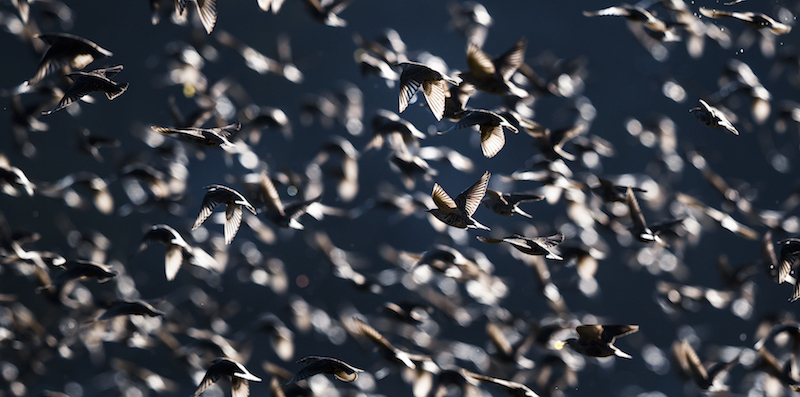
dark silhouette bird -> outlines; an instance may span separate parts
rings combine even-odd
[[[490,189],[487,189],[482,203],[488,208],[499,215],[510,216],[514,214],[518,214],[531,219],[533,217],[519,208],[519,203],[533,201],[539,201],[544,199],[544,197],[536,194],[514,193],[505,193]]]
[[[458,85],[460,81],[439,72],[424,64],[415,62],[403,62],[398,64],[402,71],[400,78],[399,112],[402,113],[407,107],[411,99],[421,87],[428,106],[436,119],[441,120],[443,116],[445,107],[445,100],[448,90],[447,83]]]
[[[651,12],[637,5],[622,4],[617,6],[612,6],[604,9],[593,11],[584,11],[583,15],[588,17],[605,16],[621,16],[633,22],[641,23],[646,27],[652,31],[663,32],[667,30],[667,24],[653,15]]]
[[[491,111],[482,109],[474,109],[467,112],[455,125],[444,131],[438,133],[443,134],[452,131],[456,129],[467,128],[475,125],[479,125],[480,138],[480,142],[483,155],[488,158],[494,157],[505,145],[504,127],[517,134],[518,129],[501,116]]]
[[[338,14],[344,10],[353,0],[302,0],[306,7],[307,12],[317,21],[331,27],[343,27],[347,25],[347,23],[344,19],[340,18]]]
[[[790,238],[779,242],[780,249],[778,259],[779,262],[778,267],[778,282],[782,284],[792,272],[795,265],[797,265],[800,260],[800,239],[796,238]],[[800,299],[800,282],[795,281],[795,287],[792,295],[789,301],[795,301]]]
[[[638,331],[639,325],[580,325],[576,327],[579,338],[570,338],[557,344],[557,348],[562,348],[565,344],[577,352],[587,356],[596,357],[601,357],[616,356],[631,359],[631,356],[614,346],[615,339]]]
[[[125,301],[115,301],[101,316],[97,317],[97,321],[104,320],[119,316],[130,315],[150,316],[151,317],[163,316],[165,313],[157,309],[150,304],[144,301],[135,301],[131,302]]]
[[[80,71],[67,74],[68,77],[73,80],[73,83],[65,93],[63,97],[53,109],[47,111],[43,111],[41,115],[49,115],[63,109],[84,96],[96,91],[100,91],[104,92],[108,100],[113,100],[124,93],[128,87],[128,83],[120,84],[109,79],[124,69],[122,65],[118,65],[110,68],[97,69],[87,72]]]
[[[489,230],[489,228],[475,221],[472,216],[480,204],[485,194],[486,189],[491,174],[487,170],[478,181],[466,190],[461,193],[453,200],[441,187],[438,183],[435,183],[432,192],[432,198],[437,208],[428,210],[428,212],[447,225],[463,229],[470,228]]]
[[[297,361],[297,363],[308,363],[286,384],[291,384],[318,374],[329,374],[342,381],[347,382],[351,382],[356,380],[359,372],[365,371],[355,367],[341,360],[332,357],[314,356],[307,356]]]
[[[105,146],[110,147],[118,147],[122,144],[119,140],[109,137],[91,134],[89,130],[85,128],[76,129],[76,134],[78,138],[78,149],[82,152],[91,156],[98,161],[102,162],[103,158],[99,150],[100,148]]]
[[[719,128],[721,127],[726,129],[735,135],[739,135],[738,130],[733,125],[726,115],[722,111],[715,107],[710,105],[702,99],[699,99],[701,106],[690,109],[689,111],[695,115],[695,117],[705,125],[712,128]]]
[[[701,7],[699,10],[701,14],[709,18],[732,18],[740,20],[744,22],[749,26],[755,29],[766,29],[776,35],[788,34],[792,28],[791,26],[777,21],[766,14],[754,12],[743,12],[727,11],[712,9]]]
[[[309,200],[303,200],[286,205],[284,205],[279,196],[276,188],[271,179],[266,172],[262,172],[260,179],[260,191],[262,199],[266,205],[266,209],[264,216],[270,221],[276,225],[283,228],[290,228],[298,230],[304,230],[303,225],[296,219],[305,214],[310,205],[320,202],[321,195]]]
[[[475,373],[467,370],[463,370],[466,377],[482,382],[493,384],[505,390],[510,396],[517,397],[539,397],[536,393],[527,386],[521,383],[505,379],[498,378]]]
[[[729,362],[719,362],[714,364],[708,368],[702,363],[697,354],[688,341],[684,340],[673,342],[672,351],[674,356],[678,362],[678,366],[681,371],[689,376],[701,389],[713,391],[718,390],[724,390],[724,386],[719,383],[720,379],[726,375],[730,369],[738,363],[740,355]]]
[[[144,236],[137,252],[140,252],[148,246],[150,242],[158,242],[163,244],[167,247],[165,258],[165,272],[167,280],[170,281],[175,278],[184,260],[184,255],[187,256],[190,263],[208,270],[221,270],[220,264],[211,256],[199,247],[195,247],[191,245],[173,228],[165,224],[158,224],[152,226]]]
[[[261,382],[261,379],[250,373],[242,364],[227,357],[222,357],[214,360],[208,369],[198,388],[192,396],[197,397],[213,384],[217,382],[222,376],[228,376],[231,378],[232,390],[232,397],[249,397],[249,381]]]
[[[518,42],[503,54],[493,59],[483,52],[477,44],[469,43],[467,51],[467,64],[470,71],[462,72],[460,76],[464,81],[474,85],[478,90],[496,95],[510,95],[525,99],[529,95],[527,91],[517,86],[510,80],[524,62],[525,52],[527,42],[526,38],[521,38]]]
[[[590,188],[592,192],[600,197],[603,201],[608,203],[617,202],[626,202],[626,195],[628,187],[617,185],[613,182],[604,178],[597,178],[599,183],[599,184]],[[646,190],[636,187],[631,186],[630,188],[635,192],[646,193]]]
[[[80,280],[93,278],[102,283],[107,281],[117,276],[117,272],[112,270],[109,266],[84,260],[67,260],[64,264],[66,271],[60,273],[54,278],[50,284],[39,288],[38,290],[47,290],[53,287],[62,285],[73,280]]]
[[[230,244],[239,229],[242,219],[242,207],[246,208],[254,214],[256,214],[256,210],[247,200],[243,195],[235,190],[226,186],[220,185],[212,185],[205,187],[207,191],[203,199],[200,212],[193,226],[192,230],[198,228],[211,214],[218,204],[226,204],[226,219],[224,227],[225,244]]]
[[[204,146],[213,147],[219,147],[227,151],[233,151],[236,145],[229,140],[233,133],[240,130],[241,126],[238,122],[223,127],[213,128],[187,128],[183,129],[157,126],[151,126],[151,130],[163,135],[176,135]]]
[[[626,201],[632,222],[631,229],[635,237],[642,242],[657,242],[663,245],[663,241],[658,234],[652,231],[647,225],[643,214],[631,187],[629,186],[626,191]]]
[[[485,243],[491,244],[503,242],[509,243],[513,247],[521,252],[530,255],[545,255],[546,259],[562,260],[556,247],[559,244],[564,241],[564,234],[557,233],[553,235],[544,237],[527,237],[517,234],[508,236],[501,239],[489,238],[481,236],[477,236],[478,240]]]
[[[77,69],[82,69],[95,60],[109,57],[113,55],[110,51],[103,48],[93,42],[81,37],[65,33],[53,33],[51,34],[39,34],[35,36],[45,42],[49,46],[40,63],[37,71],[33,78],[28,81],[28,85],[34,85],[48,75],[67,66]]]

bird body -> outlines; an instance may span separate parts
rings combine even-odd
[[[444,113],[447,88],[447,83],[458,85],[459,81],[451,77],[445,75],[424,64],[415,62],[402,62],[398,64],[402,70],[400,78],[399,112],[402,113],[407,107],[411,98],[421,88],[426,99],[428,106],[437,120],[441,120]]]
[[[123,84],[119,84],[109,79],[122,70],[123,66],[119,65],[112,68],[98,69],[87,72],[78,71],[67,75],[73,82],[73,83],[55,107],[50,110],[42,112],[42,115],[49,115],[63,109],[86,95],[96,91],[100,91],[104,92],[108,100],[113,100],[125,92],[128,87],[128,83]]]
[[[500,215],[506,216],[510,216],[514,214],[518,214],[531,219],[533,217],[519,208],[519,203],[530,201],[539,201],[545,198],[542,196],[533,194],[515,193],[504,193],[487,188],[485,196],[482,202],[487,208]]]
[[[255,208],[249,203],[245,197],[235,190],[226,186],[220,185],[211,185],[206,187],[207,191],[203,199],[201,206],[201,210],[193,226],[192,230],[197,229],[211,214],[216,206],[220,204],[226,204],[226,219],[224,229],[225,243],[230,244],[237,232],[240,226],[242,218],[242,207],[246,208],[254,214],[256,214]]]
[[[518,129],[503,117],[491,111],[482,109],[474,109],[469,111],[454,125],[447,130],[440,132],[442,134],[458,129],[470,127],[475,125],[479,126],[482,151],[485,157],[490,158],[495,156],[505,145],[505,136],[503,130],[504,127],[517,134]]]
[[[576,328],[579,338],[571,338],[559,343],[557,347],[561,348],[565,344],[577,352],[587,356],[596,357],[601,357],[616,356],[631,359],[630,355],[617,348],[614,344],[616,338],[637,332],[640,327],[637,325],[580,325]]]
[[[232,389],[232,397],[249,397],[249,381],[259,382],[262,380],[249,372],[242,364],[227,357],[222,357],[214,360],[208,369],[193,397],[197,397],[217,381],[224,375],[231,377]]]
[[[359,372],[365,371],[355,367],[341,360],[332,357],[314,356],[308,356],[296,361],[299,363],[308,363],[286,384],[291,384],[321,373],[334,375],[338,379],[345,382],[351,382],[356,380]]]
[[[695,115],[695,117],[705,125],[712,128],[724,128],[726,129],[735,135],[739,135],[738,130],[734,127],[732,123],[722,111],[715,107],[710,105],[702,99],[699,99],[701,106],[690,109],[689,111]]]

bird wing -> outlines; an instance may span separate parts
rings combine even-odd
[[[425,81],[422,86],[426,101],[433,114],[437,120],[441,120],[444,113],[446,95],[449,91],[448,90],[446,80],[441,80]]]
[[[224,227],[224,236],[226,244],[230,244],[233,239],[238,231],[240,227],[243,213],[242,209],[242,205],[233,204],[229,204],[226,208],[226,219]]]
[[[469,188],[457,196],[455,203],[457,208],[462,209],[467,216],[471,217],[479,206],[485,194],[491,174],[487,170],[477,182],[476,182]]]
[[[480,129],[481,147],[483,155],[487,158],[492,158],[505,146],[505,137],[502,126],[481,125]]]
[[[457,208],[455,201],[448,195],[438,183],[434,183],[432,194],[432,198],[435,204],[441,211],[454,212]]]

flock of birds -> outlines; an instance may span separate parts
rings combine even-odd
[[[124,65],[97,67],[115,56],[99,38],[66,33],[72,23],[84,23],[60,0],[11,0],[0,8],[3,33],[30,48],[30,53],[8,53],[14,59],[34,54],[39,66],[2,92],[11,124],[0,154],[0,385],[0,396],[162,395],[195,388],[194,395],[247,397],[255,382],[269,395],[558,396],[589,390],[584,377],[594,369],[613,379],[619,358],[685,384],[684,393],[779,396],[800,390],[800,325],[791,311],[763,313],[756,310],[756,283],[794,284],[789,301],[800,300],[800,283],[793,270],[800,260],[800,192],[796,178],[778,189],[713,171],[716,152],[693,144],[667,115],[641,121],[631,117],[625,126],[638,152],[653,152],[647,168],[613,176],[603,171],[603,163],[621,157],[609,132],[592,129],[598,111],[585,93],[591,69],[584,60],[531,55],[524,37],[496,56],[483,48],[494,20],[484,6],[471,0],[447,4],[450,28],[460,34],[467,66],[461,72],[427,51],[409,51],[397,31],[389,29],[373,39],[353,34],[353,68],[362,74],[362,82],[342,84],[336,93],[308,94],[301,104],[257,105],[234,74],[214,80],[203,69],[214,58],[298,85],[304,80],[303,62],[293,59],[287,36],[278,37],[278,59],[272,59],[215,25],[246,6],[202,0],[150,0],[153,25],[167,17],[193,38],[168,44],[165,72],[151,101],[167,103],[172,123],[161,125],[141,114],[126,139],[77,129],[78,148],[105,176],[73,166],[71,149],[61,148],[62,179],[42,181],[38,154],[46,144],[40,134],[65,134],[66,119],[82,120],[88,106],[113,114],[128,112],[117,105],[130,91],[151,89],[120,81]],[[758,135],[767,163],[791,179],[790,164],[800,151],[800,104],[772,96],[765,84],[800,87],[800,57],[784,44],[800,5],[775,5],[772,15],[745,10],[756,0],[737,0],[711,8],[674,0],[654,0],[575,12],[577,18],[620,17],[641,46],[627,49],[663,62],[684,43],[691,58],[700,60],[712,45],[725,50],[758,42],[762,58],[774,60],[774,73],[760,77],[744,62],[733,58],[719,76],[717,90],[707,93],[670,76],[661,81],[663,96],[680,105],[698,91],[704,95],[682,109],[698,133],[729,140]],[[612,260],[629,264],[624,273],[646,268],[655,287],[650,323],[673,323],[692,313],[730,309],[730,322],[746,321],[740,346],[724,345],[698,327],[682,326],[670,347],[651,343],[661,331],[644,326],[646,318],[609,318],[574,308],[616,290],[628,302],[644,299],[623,286],[598,283]],[[729,263],[724,246],[703,247],[718,256],[719,279],[702,286],[685,283],[693,269],[690,257],[701,241],[723,234],[742,246],[757,242],[751,256]],[[308,16],[331,29],[345,29],[352,0],[303,0]],[[279,132],[299,157],[319,146],[301,170],[267,156],[261,134]],[[550,100],[565,104],[557,112],[570,115],[565,128],[551,128],[536,120],[536,106]],[[329,262],[306,274],[277,248],[283,245]],[[704,186],[719,193],[714,199],[679,190],[681,174],[701,174]],[[505,157],[525,136],[535,150],[509,175],[497,165],[516,161]],[[200,190],[189,183],[196,170],[211,163],[224,177]],[[398,102],[396,109],[376,109],[360,86]],[[63,379],[57,372],[82,359],[85,382]],[[284,0],[258,0],[261,10],[281,16]],[[642,389],[625,389],[625,395],[663,395],[656,386],[638,384]],[[509,302],[514,287],[542,306]],[[167,284],[172,291],[153,297],[146,284]],[[297,134],[303,130],[324,129],[325,142]],[[142,260],[156,258],[164,273],[147,272]],[[401,238],[391,232],[405,224],[421,232]],[[123,253],[126,241],[108,239],[101,229],[134,242],[132,251]],[[463,173],[474,183],[465,188],[447,177]],[[365,218],[385,229],[355,231]],[[142,230],[124,230],[128,219],[142,219]],[[364,247],[345,238],[358,234],[369,246]],[[30,229],[42,221],[48,232]],[[762,192],[781,201],[760,200]],[[99,91],[113,102],[97,101]],[[194,106],[189,116],[180,107]]]

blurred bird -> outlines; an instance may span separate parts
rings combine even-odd
[[[411,99],[421,86],[429,108],[437,120],[441,120],[443,116],[445,107],[445,99],[448,91],[446,82],[457,86],[460,81],[439,72],[424,64],[415,62],[402,62],[398,64],[402,71],[400,78],[399,112],[402,113],[407,107]]]
[[[157,309],[150,304],[144,301],[135,301],[131,302],[123,301],[116,301],[100,316],[95,321],[99,321],[113,318],[118,316],[133,315],[156,317],[165,315],[165,313]]]
[[[617,6],[613,6],[603,9],[595,11],[583,11],[583,15],[588,17],[605,16],[621,16],[633,22],[640,23],[652,31],[659,32],[663,32],[667,30],[667,24],[663,21],[654,16],[651,12],[637,5],[622,4]]]
[[[501,239],[489,238],[481,236],[477,236],[478,240],[485,243],[492,244],[503,242],[509,243],[513,247],[519,251],[529,255],[545,255],[546,259],[563,260],[555,246],[564,241],[564,234],[557,233],[553,235],[544,237],[527,237],[517,234],[511,235]]]
[[[800,261],[800,239],[796,238],[789,238],[777,243],[780,247],[778,270],[779,270],[778,282],[782,284],[792,272],[795,265],[797,265]],[[800,282],[796,281],[794,291],[790,299],[792,302],[800,299]]]
[[[51,34],[39,34],[35,36],[49,45],[48,49],[43,56],[36,73],[26,84],[33,85],[48,75],[67,66],[70,66],[75,69],[82,69],[95,60],[112,56],[112,53],[93,42],[81,37],[65,33],[55,33]]]
[[[468,228],[487,230],[491,229],[475,221],[472,217],[480,204],[485,194],[489,179],[491,175],[487,170],[478,181],[466,190],[461,193],[453,200],[441,187],[438,183],[434,184],[432,195],[433,200],[437,208],[428,210],[428,212],[447,225],[463,229]]]
[[[525,99],[529,95],[527,91],[517,86],[510,80],[524,61],[527,42],[526,38],[521,38],[514,46],[493,60],[475,44],[470,42],[467,51],[467,63],[469,70],[461,73],[460,77],[466,82],[474,85],[478,90],[495,95],[510,95]]]
[[[249,381],[261,382],[261,379],[252,374],[240,363],[226,357],[222,357],[214,360],[208,369],[193,397],[197,397],[213,384],[219,380],[223,375],[230,376],[232,387],[232,397],[249,397]]]
[[[580,325],[575,328],[580,338],[570,338],[557,344],[557,348],[562,348],[565,344],[577,352],[587,356],[596,357],[601,357],[616,356],[631,359],[631,356],[614,346],[615,339],[638,331],[639,325]]]
[[[485,6],[475,1],[467,1],[463,2],[452,2],[448,4],[448,12],[450,15],[450,26],[467,39],[468,45],[473,44],[479,48],[482,47],[488,34],[488,30],[493,21]]]
[[[698,99],[702,107],[696,107],[689,110],[700,121],[705,125],[712,128],[718,128],[723,127],[735,135],[739,135],[738,131],[724,113],[720,110],[710,105],[702,99]]]
[[[91,134],[87,128],[80,128],[76,130],[76,135],[78,138],[78,148],[81,152],[92,156],[97,161],[102,162],[103,158],[99,150],[100,148],[105,146],[110,147],[119,147],[122,143],[118,140],[113,138]]]
[[[140,252],[148,246],[150,242],[159,242],[167,246],[165,260],[165,273],[168,281],[172,281],[176,276],[184,260],[184,254],[188,256],[189,263],[193,264],[208,270],[218,271],[221,270],[220,264],[211,256],[199,247],[192,246],[174,229],[168,225],[164,224],[158,224],[152,226],[144,236],[137,252]]]
[[[50,284],[37,289],[36,291],[47,290],[56,286],[60,286],[72,280],[81,280],[90,278],[94,278],[99,282],[105,282],[117,276],[117,272],[112,270],[109,266],[102,264],[81,260],[67,260],[64,264],[66,271],[60,273],[54,278]]]
[[[629,186],[626,191],[626,201],[632,222],[631,229],[635,237],[642,242],[656,242],[663,245],[664,243],[660,236],[647,226],[645,219],[640,207],[631,187]]]
[[[481,148],[484,156],[488,158],[494,157],[505,145],[505,136],[502,128],[506,128],[515,133],[518,132],[517,128],[511,124],[503,117],[489,110],[478,109],[474,109],[468,111],[455,125],[444,131],[438,133],[443,134],[457,129],[466,128],[476,125],[480,126],[479,127]]]
[[[318,374],[331,374],[336,378],[344,382],[351,382],[356,380],[359,372],[364,372],[364,370],[355,367],[341,360],[332,357],[314,356],[307,356],[297,361],[297,363],[308,363],[286,384],[291,384]]]
[[[717,19],[722,18],[732,18],[740,20],[744,22],[753,29],[768,29],[772,34],[779,35],[788,34],[792,28],[790,25],[784,24],[763,13],[751,12],[732,12],[713,9],[709,9],[704,7],[700,7],[699,11],[703,15],[709,18],[713,18]]]
[[[157,126],[151,126],[151,130],[163,135],[175,135],[206,147],[219,147],[227,151],[234,151],[236,146],[230,139],[233,133],[240,130],[241,126],[238,122],[223,127],[215,128],[187,128],[183,129]]]
[[[720,379],[726,375],[730,369],[738,363],[741,353],[734,359],[729,362],[720,362],[715,364],[708,368],[702,363],[697,354],[687,340],[684,339],[679,342],[675,341],[672,346],[672,351],[675,358],[678,362],[678,368],[695,382],[701,389],[712,391],[724,390],[726,387],[720,384]]]
[[[68,77],[73,80],[73,83],[65,93],[63,97],[53,109],[47,111],[43,111],[41,115],[49,115],[63,109],[86,95],[96,91],[100,91],[104,92],[108,100],[113,100],[125,92],[128,87],[128,82],[121,85],[109,79],[124,69],[122,65],[109,68],[97,69],[87,72],[80,71],[67,74]]]
[[[208,34],[211,34],[217,21],[217,0],[190,0],[196,5],[199,18],[204,28]],[[187,0],[179,0],[179,14],[183,14]]]
[[[237,232],[240,226],[242,218],[242,207],[246,208],[254,214],[256,214],[255,208],[249,203],[245,197],[235,190],[226,186],[216,184],[204,187],[207,191],[203,199],[200,212],[193,226],[192,230],[197,229],[211,214],[217,205],[222,204],[226,204],[226,219],[224,229],[225,244],[230,244]]]
[[[343,27],[347,25],[346,21],[339,17],[339,13],[343,11],[353,0],[302,0],[306,7],[307,12],[317,21],[331,27]]]
[[[303,225],[296,219],[306,213],[309,206],[317,202],[321,199],[321,195],[309,200],[304,200],[290,204],[285,206],[279,197],[278,192],[270,177],[269,177],[265,170],[261,175],[259,180],[261,197],[266,205],[265,217],[277,226],[284,228],[290,228],[298,230],[303,230]]]
[[[486,194],[482,202],[487,208],[500,215],[506,216],[510,216],[514,214],[518,214],[531,219],[533,217],[519,208],[519,203],[524,202],[530,202],[544,200],[543,196],[533,194],[517,193],[504,193],[491,189],[487,189]]]
[[[525,385],[521,383],[513,381],[479,374],[471,372],[472,371],[463,370],[464,374],[469,378],[484,382],[493,384],[505,390],[510,396],[517,397],[538,397],[538,395]]]

